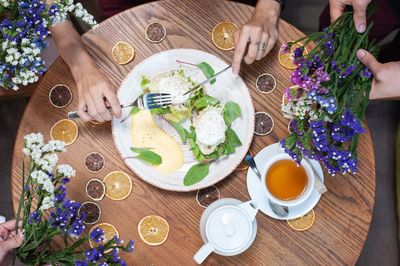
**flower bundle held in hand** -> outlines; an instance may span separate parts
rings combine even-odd
[[[0,86],[6,88],[11,88],[17,90],[19,85],[25,85],[36,82],[39,76],[46,71],[44,62],[39,55],[48,45],[45,39],[49,34],[49,27],[63,21],[71,14],[85,22],[90,26],[98,25],[93,17],[84,9],[80,3],[74,4],[72,0],[55,0],[52,5],[45,5],[44,1],[40,0],[24,0],[20,1],[14,0],[0,0],[0,17],[1,21],[0,28]]]
[[[56,141],[50,141],[46,145],[43,141],[43,136],[39,133],[33,133],[25,136],[23,152],[29,157],[29,167],[25,170],[25,160],[23,163],[22,188],[17,215],[17,225],[21,219],[24,232],[24,242],[16,251],[16,255],[20,261],[26,265],[42,265],[46,264],[55,265],[126,265],[125,261],[119,257],[119,251],[133,252],[133,240],[129,241],[126,245],[122,245],[122,241],[115,237],[107,242],[104,241],[104,232],[100,229],[93,230],[89,236],[82,236],[85,226],[83,222],[85,213],[79,215],[78,210],[81,205],[80,203],[66,198],[66,185],[75,174],[75,170],[70,166],[65,164],[56,166],[58,159],[57,153],[64,151],[64,142]],[[60,237],[64,239],[65,247],[61,250],[51,250],[50,245],[55,237]],[[83,251],[81,246],[90,240],[98,244],[98,247]]]
[[[297,163],[301,162],[303,156],[320,161],[324,164],[330,174],[353,172],[357,172],[357,149],[359,134],[366,132],[363,124],[371,86],[371,72],[356,59],[356,51],[361,48],[365,49],[376,55],[378,49],[374,42],[368,41],[368,33],[373,24],[369,25],[365,33],[361,34],[357,33],[353,21],[353,12],[347,12],[340,17],[330,26],[319,32],[299,40],[282,46],[281,52],[289,52],[291,45],[303,41],[305,45],[293,51],[294,62],[297,66],[290,79],[294,85],[284,90],[284,100],[282,104],[282,111],[285,117],[293,119],[290,125],[292,133],[280,142],[285,150]],[[304,46],[313,41],[317,44],[308,55],[303,56]]]

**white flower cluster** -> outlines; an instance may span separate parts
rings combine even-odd
[[[311,120],[318,120],[321,114],[321,110],[314,108],[313,101],[307,96],[305,96],[295,101],[290,101],[281,105],[281,109],[285,118],[290,119],[296,117],[302,120],[306,119],[307,118]],[[330,117],[326,116],[324,118],[325,121],[330,121]]]
[[[51,196],[47,196],[43,199],[41,207],[39,209],[40,211],[44,211],[53,207],[54,207],[55,203],[55,199],[54,195],[49,195]]]
[[[0,0],[0,7],[6,7],[4,8],[10,7],[11,3],[10,4],[10,0]]]
[[[80,19],[88,25],[92,27],[96,27],[98,25],[96,21],[92,15],[88,13],[88,11],[83,7],[81,3],[78,3],[74,4],[73,0],[68,0],[60,1],[60,0],[55,2],[58,8],[59,12],[53,17],[52,24],[54,25],[59,23],[65,21],[70,13],[74,14],[75,17]]]
[[[63,165],[59,165],[57,168],[57,175],[60,175],[64,177],[74,177],[75,175],[75,171],[70,165],[64,164]]]
[[[31,176],[33,180],[33,181],[42,186],[43,190],[44,190],[49,194],[53,194],[55,189],[55,188],[52,181],[50,176],[48,174],[41,170],[36,170],[31,173]]]

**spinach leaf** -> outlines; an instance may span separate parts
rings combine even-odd
[[[188,132],[187,131],[182,125],[178,123],[173,121],[169,121],[170,123],[175,129],[179,135],[183,144],[184,143],[187,141],[187,136]]]
[[[197,99],[194,103],[194,108],[197,109],[203,109],[209,106],[214,106],[220,103],[219,102],[219,101],[213,97],[208,95],[205,95],[200,98]]]
[[[204,74],[207,78],[209,78],[215,74],[215,72],[213,68],[206,62],[202,62],[196,65]],[[216,81],[216,79],[212,79],[210,82],[210,84],[214,84]]]
[[[205,164],[201,163],[199,164],[193,165],[189,170],[185,176],[183,182],[185,186],[190,186],[197,183],[201,181],[208,175],[209,171],[209,164]]]
[[[130,158],[136,158],[140,160],[144,161],[153,165],[159,165],[162,163],[162,159],[161,156],[154,152],[149,148],[136,148],[132,147],[129,149],[133,152],[137,153],[139,154]]]
[[[226,136],[226,140],[230,142],[229,143],[235,147],[241,146],[242,144],[240,140],[235,131],[228,127],[225,134]]]
[[[226,103],[224,107],[224,114],[223,114],[225,122],[228,126],[230,126],[234,120],[241,116],[241,110],[240,106],[237,103],[230,101]]]

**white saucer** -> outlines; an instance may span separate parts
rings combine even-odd
[[[247,175],[247,186],[249,194],[252,200],[257,203],[259,210],[265,214],[275,219],[283,220],[294,219],[303,216],[314,208],[318,202],[321,196],[321,194],[314,190],[308,199],[304,202],[296,206],[289,207],[289,215],[284,218],[277,216],[271,209],[268,202],[269,202],[267,195],[263,192],[262,187],[261,181],[253,171],[249,168]],[[262,171],[262,168],[269,159],[270,157],[284,152],[279,143],[276,143],[266,147],[257,154],[254,159],[260,171]],[[322,169],[319,163],[314,160],[306,159],[311,165],[314,169],[317,174],[316,178],[320,178],[322,182],[324,182],[324,178]]]

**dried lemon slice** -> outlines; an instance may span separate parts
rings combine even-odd
[[[237,25],[231,22],[221,22],[214,27],[212,31],[212,40],[215,46],[220,49],[223,50],[232,50],[234,47],[234,41],[233,36],[234,32],[238,30],[238,29]]]
[[[128,43],[124,42],[117,42],[112,49],[112,56],[113,58],[118,64],[123,65],[128,63],[132,61],[134,57],[135,53],[135,51],[133,47]]]
[[[76,139],[78,135],[78,128],[75,122],[69,119],[62,119],[54,124],[51,129],[50,132],[51,137],[53,140],[57,140],[65,142],[65,145],[69,145],[75,142]]]
[[[165,219],[159,216],[155,215],[150,215],[143,218],[140,222],[138,226],[138,231],[141,238],[146,244],[153,246],[161,245],[167,240],[169,232],[169,225]]]
[[[49,100],[52,105],[57,108],[61,108],[65,107],[72,102],[72,93],[70,89],[67,85],[63,84],[57,84],[50,90],[49,95]]]
[[[104,239],[100,243],[96,243],[92,240],[89,240],[89,244],[91,248],[97,247],[98,245],[103,244],[103,245],[116,236],[118,239],[119,237],[119,233],[117,229],[111,224],[107,223],[101,223],[92,227],[89,233],[89,236],[95,229],[99,228],[103,230],[104,234]]]
[[[254,133],[259,136],[265,136],[269,134],[273,131],[274,127],[274,121],[270,114],[269,114],[265,112],[257,112],[255,115],[255,131]]]
[[[288,69],[292,70],[297,68],[297,65],[294,64],[294,50],[300,47],[304,44],[300,43],[295,43],[290,47],[290,51],[286,51],[286,53],[282,48],[279,50],[278,59],[280,65]],[[306,47],[304,47],[303,56],[307,55],[308,53],[308,51]]]
[[[126,198],[130,195],[132,188],[132,184],[131,179],[129,175],[121,171],[115,171],[110,173],[103,179],[106,189],[106,196],[113,200],[122,200]]]
[[[297,231],[304,231],[309,229],[314,224],[315,220],[315,214],[314,210],[312,210],[303,216],[295,219],[289,220],[287,220],[288,225],[293,229]]]

